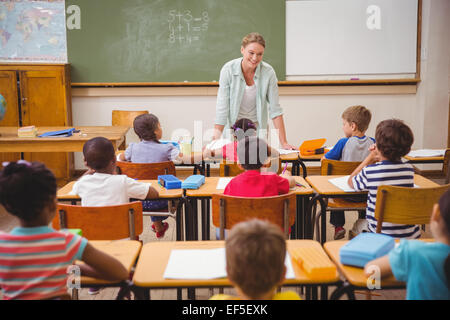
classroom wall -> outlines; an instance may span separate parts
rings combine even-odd
[[[283,108],[288,140],[292,145],[299,145],[303,140],[323,137],[327,139],[327,145],[333,145],[342,135],[341,113],[346,107],[356,104],[363,104],[373,112],[372,121],[367,133],[373,137],[376,125],[381,120],[393,117],[403,119],[412,129],[415,135],[414,148],[445,148],[447,144],[448,121],[449,117],[450,41],[448,34],[450,27],[450,0],[423,0],[422,17],[422,41],[421,80],[416,93],[384,94],[314,94],[280,95],[280,103]],[[166,95],[154,96],[141,96],[137,95],[85,97],[75,93],[72,99],[73,125],[111,125],[111,109],[134,110],[147,109],[159,117],[163,128],[163,139],[170,139],[171,135],[176,129],[185,128],[194,133],[194,121],[202,121],[203,131],[213,127],[216,99],[215,95],[203,96],[170,96]],[[75,154],[75,169],[84,169],[81,155]],[[132,132],[128,136],[128,141],[134,141]]]

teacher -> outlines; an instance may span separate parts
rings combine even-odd
[[[265,41],[261,35],[255,32],[247,35],[242,39],[241,52],[243,57],[232,60],[226,63],[222,68],[220,74],[218,96],[217,96],[214,140],[219,139],[224,129],[225,125],[233,125],[237,119],[246,118],[251,120],[256,124],[258,129],[267,130],[268,114],[272,120],[274,126],[278,131],[281,149],[296,149],[287,143],[286,134],[283,117],[283,112],[279,104],[278,89],[278,82],[275,71],[269,64],[262,61],[265,48]]]

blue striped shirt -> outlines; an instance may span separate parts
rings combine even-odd
[[[368,191],[368,195],[366,217],[368,221],[368,227],[371,232],[376,232],[377,221],[375,218],[375,210],[376,198],[378,186],[385,185],[390,185],[406,187],[414,187],[414,171],[412,165],[405,163],[385,160],[368,166],[362,169],[361,172],[352,179],[354,189],[358,191]],[[382,233],[398,238],[418,238],[421,234],[419,225],[408,225],[383,222],[382,227]]]

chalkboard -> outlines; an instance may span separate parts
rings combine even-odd
[[[74,12],[79,14],[79,28],[67,28],[67,40],[68,60],[71,65],[71,83],[119,83],[142,82],[203,82],[218,81],[221,67],[228,61],[241,56],[240,49],[242,38],[250,32],[259,32],[266,39],[266,48],[263,60],[273,66],[280,81],[285,79],[286,42],[285,37],[285,0],[279,0],[94,0],[66,0],[66,20],[74,19]],[[78,6],[77,10],[73,10],[73,5]]]

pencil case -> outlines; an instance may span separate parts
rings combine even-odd
[[[71,129],[67,129],[56,131],[52,131],[44,133],[38,136],[39,137],[68,137],[72,136],[74,131],[75,131],[75,128],[69,128]]]
[[[324,252],[318,248],[312,247],[302,247],[288,250],[292,258],[304,271],[310,279],[319,280],[325,278],[331,278],[336,276],[337,269],[335,265],[328,257],[325,252]]]
[[[181,187],[181,180],[180,180],[176,177],[173,175],[160,175],[159,174],[158,179],[159,184],[167,189],[180,189]]]
[[[183,181],[183,182],[181,187],[184,189],[198,189],[202,185],[205,183],[205,177],[202,175],[192,175]]]
[[[375,233],[361,233],[341,247],[339,254],[341,264],[359,267],[363,267],[370,261],[385,255],[395,247],[395,241],[393,237],[387,235]]]

